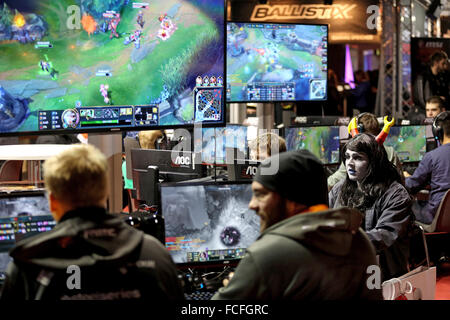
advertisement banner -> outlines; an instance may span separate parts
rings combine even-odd
[[[378,17],[380,13],[379,0],[362,0],[358,1],[344,0],[334,0],[331,5],[324,4],[325,2],[320,0],[288,1],[290,0],[268,1],[236,0],[231,0],[231,13],[228,20],[235,21],[276,22],[289,22],[313,24],[330,24],[330,32],[329,39],[330,43],[357,43],[361,42],[370,43],[380,43],[380,38],[377,28],[379,25]]]

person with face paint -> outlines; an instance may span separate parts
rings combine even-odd
[[[370,134],[362,133],[349,140],[343,149],[344,164],[347,172],[347,177],[335,185],[329,194],[329,200],[330,208],[347,207],[358,209],[365,215],[361,227],[367,234],[372,243],[376,248],[380,266],[385,280],[407,273],[407,267],[409,255],[409,239],[408,235],[414,219],[411,213],[411,198],[401,182],[401,178],[395,167],[388,159],[386,151],[376,140],[374,136]]]

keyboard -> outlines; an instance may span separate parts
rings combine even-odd
[[[186,293],[184,295],[186,300],[211,300],[212,296],[216,293],[213,291],[194,291],[196,292]]]

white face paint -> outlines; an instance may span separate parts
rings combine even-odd
[[[348,150],[346,150],[345,155],[345,164],[348,176],[350,180],[360,182],[366,175],[368,171],[369,159],[365,153]]]

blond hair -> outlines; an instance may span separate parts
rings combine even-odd
[[[46,160],[43,165],[45,187],[56,199],[69,205],[74,208],[92,206],[97,206],[106,198],[107,192],[107,161],[104,155],[98,149],[91,145],[81,144],[76,144],[70,148]]]
[[[286,151],[286,143],[285,139],[274,133],[270,132],[258,136],[258,137],[253,140],[249,142],[249,148],[252,150],[257,152],[259,158],[261,151],[266,150],[267,155],[269,156]],[[272,139],[278,140],[278,150],[272,150]]]
[[[146,149],[155,149],[156,142],[158,138],[162,137],[163,135],[162,131],[158,130],[148,130],[146,131],[141,131],[138,133],[138,137],[141,148]]]

